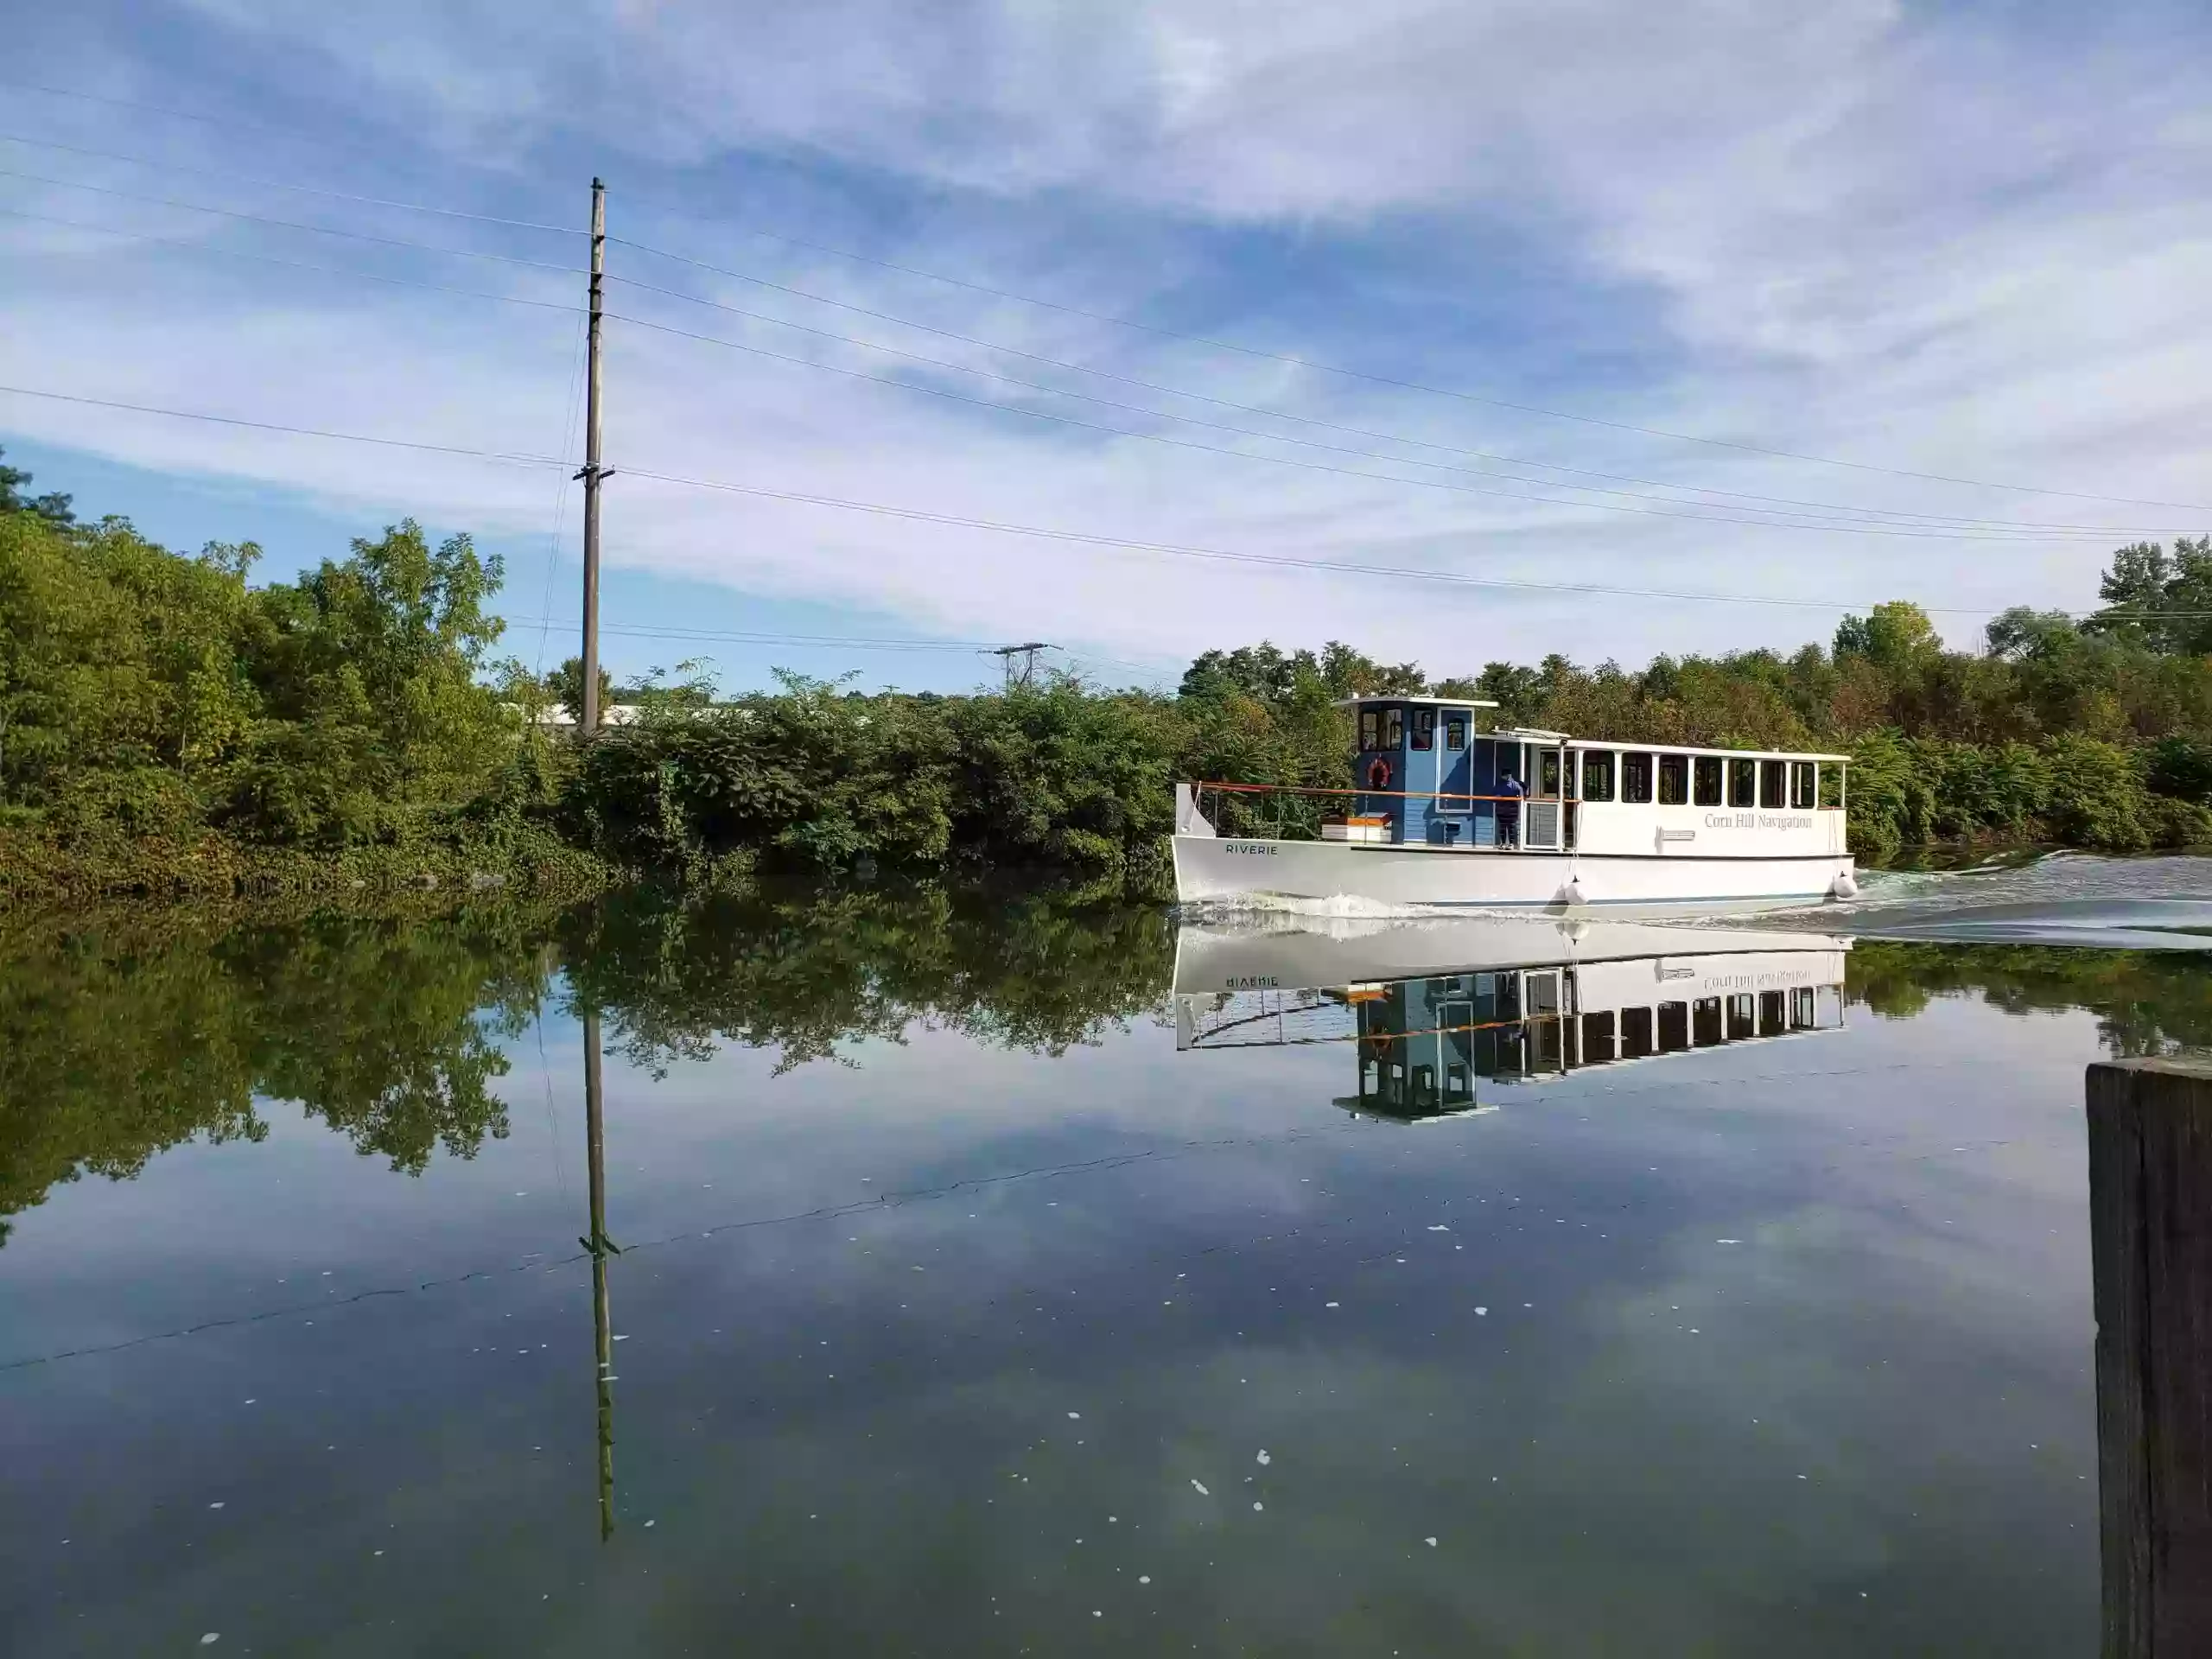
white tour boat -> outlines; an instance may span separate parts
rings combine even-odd
[[[1477,711],[1496,704],[1435,696],[1376,696],[1346,700],[1357,714],[1357,747],[1351,787],[1323,791],[1224,783],[1178,785],[1173,854],[1179,897],[1184,903],[1356,900],[1389,906],[1770,906],[1853,896],[1857,885],[1846,837],[1845,755],[1609,741],[1533,729],[1477,730]],[[1262,826],[1319,818],[1314,838]]]

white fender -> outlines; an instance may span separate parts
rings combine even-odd
[[[1571,877],[1567,883],[1560,890],[1559,901],[1569,906],[1580,906],[1587,903],[1586,896],[1578,877]]]
[[[1858,895],[1859,888],[1852,874],[1847,871],[1838,874],[1831,886],[1829,896],[1840,900],[1847,900]]]

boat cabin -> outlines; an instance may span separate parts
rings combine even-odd
[[[1501,851],[1607,853],[1649,855],[1673,843],[1708,842],[1730,854],[1765,846],[1769,830],[1841,845],[1845,755],[1716,749],[1579,739],[1560,732],[1522,728],[1480,729],[1478,713],[1498,706],[1479,699],[1371,695],[1343,700],[1354,714],[1356,734],[1350,811],[1322,831],[1326,840]],[[1819,821],[1823,810],[1834,810],[1834,824]]]

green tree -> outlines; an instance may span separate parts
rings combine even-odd
[[[556,704],[566,711],[572,721],[581,722],[583,716],[583,678],[582,657],[567,658],[556,669],[545,675],[545,688]],[[602,665],[598,671],[600,708],[603,712],[615,702],[613,681]]]
[[[60,527],[75,523],[71,495],[53,492],[34,499],[23,495],[21,489],[31,482],[32,474],[0,461],[0,513],[29,513]],[[4,448],[0,447],[0,456],[4,456]]]

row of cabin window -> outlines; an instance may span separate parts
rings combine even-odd
[[[1657,804],[1811,809],[1817,804],[1817,775],[1815,762],[1670,753],[1582,750],[1581,800],[1606,803],[1615,800],[1617,759],[1619,801]]]
[[[1363,709],[1359,714],[1361,752],[1395,752],[1406,745],[1406,710],[1396,707],[1385,709]],[[1412,711],[1411,748],[1418,752],[1433,749],[1439,714],[1434,708],[1417,708]],[[1443,717],[1445,747],[1447,752],[1459,752],[1466,747],[1469,728],[1468,715],[1452,712]]]

